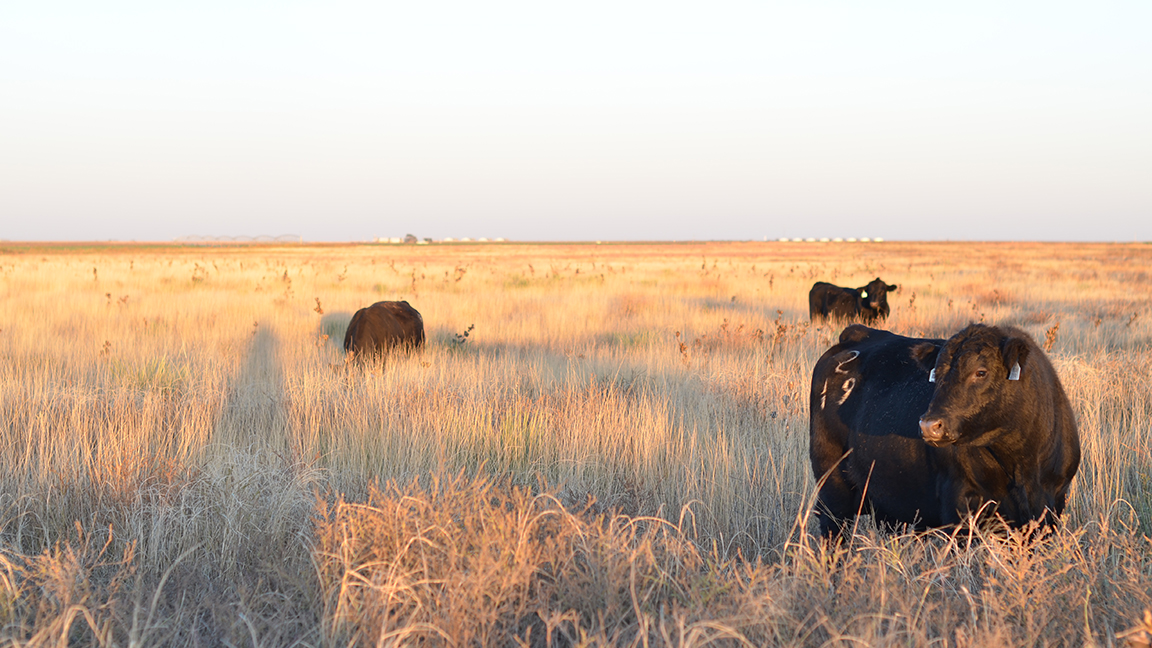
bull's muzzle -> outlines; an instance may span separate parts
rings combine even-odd
[[[919,423],[922,437],[927,444],[937,447],[947,445],[954,441],[947,433],[942,419],[928,419],[920,418]]]

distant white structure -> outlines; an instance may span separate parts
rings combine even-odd
[[[446,237],[442,239],[442,242],[450,243],[455,241],[455,239],[451,237]]]
[[[489,239],[485,237],[481,237],[477,239],[479,243],[480,242],[488,242]]]
[[[826,236],[821,236],[818,239],[811,236],[805,239],[789,239],[788,236],[781,236],[777,241],[784,243],[790,242],[797,243],[805,242],[812,243],[881,243],[885,241],[877,236],[871,239],[866,236],[862,239],[858,239],[849,235],[847,239],[842,236],[836,236],[836,238],[830,239]],[[767,236],[763,240],[768,241]]]
[[[498,237],[493,240],[496,242],[504,242],[507,240],[503,237]]]
[[[790,242],[797,243],[801,242],[816,243],[854,243],[858,242],[865,243],[881,243],[885,241],[877,236],[871,239],[866,236],[861,240],[849,235],[847,239],[842,236],[837,236],[833,239],[829,239],[828,236],[820,236],[820,238],[814,238],[814,235],[804,239],[789,239],[788,236],[781,236],[777,241],[784,243]],[[768,240],[766,235],[764,241]]]
[[[459,240],[462,242],[471,242],[472,240],[472,239],[468,237],[464,237]]]

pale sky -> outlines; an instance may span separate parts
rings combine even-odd
[[[1115,2],[523,2],[20,2],[0,0],[0,240],[167,240],[186,235],[299,235],[313,241],[364,240],[379,236],[502,237],[519,240],[734,239],[871,236],[893,239],[1152,241],[1152,1]]]

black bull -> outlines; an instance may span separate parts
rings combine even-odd
[[[422,316],[406,301],[382,301],[356,311],[350,322],[344,340],[344,348],[347,353],[357,358],[380,356],[395,349],[410,350],[422,347],[426,343]]]
[[[823,536],[835,535],[859,511],[873,514],[880,525],[909,524],[918,529],[956,525],[972,514],[998,515],[1013,528],[1038,520],[1049,525],[1061,513],[1080,458],[1078,434],[1070,403],[1050,362],[1027,334],[1019,330],[973,324],[947,340],[909,338],[855,324],[844,329],[837,344],[824,353],[814,368],[810,399],[810,458],[816,479],[826,478],[819,490],[816,512]]]
[[[857,318],[864,323],[870,323],[888,318],[890,308],[887,302],[887,293],[898,289],[898,285],[888,285],[879,277],[864,286],[857,288],[845,288],[825,282],[817,282],[812,286],[809,295],[810,319],[814,321],[825,319],[834,319],[845,320]]]

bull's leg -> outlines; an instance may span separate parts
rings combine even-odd
[[[820,533],[824,538],[838,537],[846,523],[854,519],[861,506],[861,493],[848,481],[844,463],[847,454],[838,456],[835,462],[829,462],[818,483],[818,498],[814,511],[820,526]]]
[[[821,489],[815,513],[819,522],[821,535],[826,538],[839,536],[845,526],[854,519],[859,508],[860,499],[859,494],[850,490],[842,490],[836,487],[829,488],[827,486]]]

